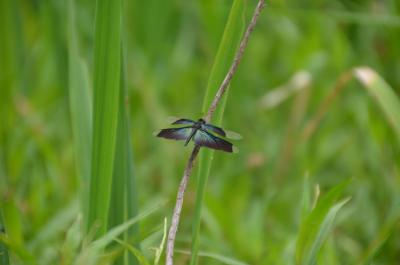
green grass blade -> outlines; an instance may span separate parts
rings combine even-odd
[[[149,261],[146,258],[141,252],[138,248],[136,248],[129,244],[125,242],[118,239],[115,239],[116,243],[117,242],[125,248],[135,256],[139,262],[139,264],[144,265],[150,265]],[[114,263],[115,265],[115,262]]]
[[[155,256],[153,264],[156,265],[158,265],[166,242],[167,236],[167,218],[164,218],[164,223],[163,234],[159,247],[155,249]]]
[[[153,213],[165,204],[165,202],[158,202],[158,203],[147,208],[139,214],[123,223],[116,226],[111,229],[105,233],[96,240],[83,247],[82,251],[78,254],[77,261],[73,264],[104,264],[99,261],[99,259],[106,257],[104,249],[108,246],[114,241],[122,234],[135,224],[147,217]]]
[[[81,246],[83,237],[82,228],[82,215],[80,214],[76,218],[72,224],[67,230],[65,234],[65,239],[60,250],[61,254],[60,255],[64,257],[64,264],[73,264],[73,260],[74,260],[76,255],[79,251],[79,247]]]
[[[389,123],[395,131],[400,144],[400,102],[399,98],[390,86],[374,71],[370,68],[366,67],[358,67],[353,70],[354,75],[363,85],[371,95],[377,102],[379,106],[387,117]]]
[[[300,207],[301,205],[300,220],[301,222],[305,220],[306,217],[309,213],[311,208],[312,198],[312,190],[310,181],[308,173],[307,173],[303,181],[303,192]]]
[[[218,264],[235,265],[247,265],[249,264],[238,260],[215,253],[199,251],[198,256],[202,257],[206,257],[217,261],[220,263]],[[190,255],[191,254],[190,251],[181,250],[177,250],[177,252],[184,254]]]
[[[398,224],[400,220],[400,211],[399,207],[400,203],[400,197],[397,192],[393,197],[386,219],[383,223],[379,228],[379,229],[370,242],[367,248],[365,248],[363,252],[360,256],[358,260],[355,264],[359,265],[370,264],[374,261],[374,259],[382,250],[390,237],[395,235]]]
[[[212,68],[208,82],[205,96],[203,104],[202,112],[205,113],[210,105],[232,62],[236,51],[241,39],[244,27],[243,19],[244,9],[244,0],[235,0],[232,6],[222,39],[219,46],[215,61]],[[203,149],[199,155],[199,163],[198,180],[196,194],[196,201],[193,226],[192,239],[192,248],[191,265],[195,265],[197,262],[197,254],[199,250],[199,244],[198,239],[200,231],[201,215],[203,200],[208,177],[212,162],[214,151]],[[213,119],[214,123],[218,125],[221,123],[223,113],[226,103],[227,95],[225,95],[220,105],[217,109]]]
[[[23,234],[20,209],[16,205],[16,197],[10,186],[16,183],[17,179],[17,175],[12,170],[14,162],[11,157],[13,146],[11,142],[13,132],[11,129],[15,127],[16,119],[14,101],[15,94],[21,90],[22,84],[20,75],[21,73],[21,61],[22,51],[19,49],[21,44],[20,34],[18,1],[0,1],[0,34],[1,38],[0,45],[0,197],[0,215],[2,215],[2,220],[0,220],[0,225],[5,231],[10,241],[14,244],[20,246],[23,242]],[[13,250],[0,241],[0,260],[8,265],[8,249]]]
[[[390,236],[396,233],[395,231],[397,226],[400,219],[398,215],[396,219],[391,219],[385,222],[380,229],[377,234],[375,238],[371,242],[364,252],[360,257],[356,264],[359,265],[364,265],[373,264],[372,262],[374,257],[378,254],[382,247]]]
[[[9,264],[9,260],[8,249],[6,245],[1,241],[0,242],[0,264],[4,265],[8,265]],[[3,234],[5,231],[4,225],[3,224],[3,220],[1,212],[0,213],[0,234]]]
[[[119,99],[119,108],[118,119],[117,138],[115,159],[113,181],[112,187],[110,208],[109,217],[109,229],[123,223],[133,217],[137,214],[136,191],[135,174],[134,176],[130,136],[130,127],[127,106],[125,103],[126,91],[124,76],[124,68],[122,63],[121,88]],[[124,251],[124,255],[116,260],[113,264],[137,264],[137,260],[134,255],[127,251]],[[119,238],[125,242],[129,240],[127,239],[137,238],[138,226],[134,225],[127,230]]]
[[[311,265],[316,264],[317,256],[322,245],[333,226],[334,219],[337,213],[344,204],[348,202],[349,198],[336,203],[346,185],[347,186],[348,182],[345,182],[338,185],[321,198],[321,199],[300,226],[299,236],[296,245],[296,264],[300,265]]]
[[[17,246],[21,246],[23,243],[23,236],[22,229],[21,214],[20,210],[15,203],[15,201],[11,198],[5,198],[1,203],[2,212],[4,220],[4,224],[6,231],[6,233],[13,244]]]
[[[58,236],[62,235],[70,224],[72,222],[79,212],[78,202],[75,200],[59,211],[56,215],[45,224],[43,226],[37,233],[34,238],[30,241],[28,245],[30,249],[38,249]]]
[[[78,179],[81,188],[80,192],[81,196],[81,205],[85,218],[87,215],[87,210],[88,192],[90,173],[91,144],[92,140],[92,107],[90,93],[90,88],[88,72],[86,65],[79,55],[79,51],[75,21],[75,11],[74,0],[70,0],[68,8],[68,64],[69,86],[69,103],[72,128],[75,146],[75,157]]]
[[[7,157],[7,129],[11,127],[11,123],[13,118],[12,96],[15,86],[17,71],[17,60],[15,50],[15,31],[12,17],[14,14],[10,11],[14,9],[15,1],[0,1],[0,33],[2,37],[2,41],[0,41],[0,84],[0,113],[2,121],[0,125],[1,154],[6,161]]]
[[[95,223],[99,225],[99,234],[104,234],[106,230],[111,193],[111,189],[116,141],[119,94],[120,87],[121,43],[121,0],[112,1],[102,0],[98,0],[96,3],[94,62],[94,91],[93,136],[90,188],[88,215],[88,221],[87,225],[88,229],[92,228]]]
[[[109,230],[108,232],[92,243],[92,247],[95,249],[99,249],[99,250],[107,246],[108,245],[116,238],[125,231],[138,222],[153,213],[163,205],[165,203],[161,202],[163,203],[150,207],[150,208],[145,210],[133,218],[132,218],[121,224]]]

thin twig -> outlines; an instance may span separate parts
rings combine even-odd
[[[211,117],[215,111],[217,106],[219,103],[223,95],[226,91],[230,82],[234,75],[240,62],[245,49],[248,43],[251,34],[255,27],[257,22],[257,18],[258,18],[265,4],[264,0],[260,0],[255,10],[252,18],[249,24],[240,44],[239,49],[236,54],[233,62],[226,76],[218,90],[215,97],[210,106],[208,110],[207,115],[203,118],[207,122],[211,121]]]
[[[166,262],[167,265],[172,265],[173,263],[174,244],[177,231],[180,219],[181,212],[183,203],[184,195],[188,181],[192,171],[194,161],[200,149],[200,146],[196,145],[193,150],[186,166],[181,182],[179,186],[176,202],[174,210],[170,229],[168,235]]]
[[[173,265],[174,244],[179,223],[185,191],[190,176],[192,171],[194,162],[200,150],[200,146],[196,145],[193,150],[187,164],[179,187],[175,206],[168,237],[166,259],[166,265]],[[265,4],[264,0],[259,0],[257,7],[243,37],[233,62],[226,76],[218,90],[214,99],[209,108],[204,120],[209,122],[228,86],[236,71],[241,59],[248,42],[250,35],[254,29],[257,19]]]

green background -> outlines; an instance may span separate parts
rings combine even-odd
[[[236,155],[216,151],[208,180],[201,219],[200,254],[213,257],[200,257],[199,264],[223,264],[221,257],[226,264],[313,264],[297,260],[302,247],[296,246],[305,217],[312,207],[316,194],[323,196],[340,183],[350,179],[335,200],[328,204],[330,210],[337,201],[352,197],[340,210],[317,257],[317,264],[400,264],[400,136],[392,127],[397,121],[389,121],[380,108],[390,104],[390,96],[378,104],[372,92],[351,76],[353,67],[369,66],[394,90],[393,98],[398,97],[400,84],[400,2],[393,0],[337,0],[301,1],[287,0],[283,1],[268,1],[230,87],[222,121],[222,127],[241,133],[243,140],[233,142],[241,151]],[[0,224],[5,225],[9,237],[0,236],[0,264],[7,264],[6,255],[10,256],[10,264],[80,264],[76,258],[82,251],[82,239],[90,241],[94,236],[74,228],[78,214],[81,180],[77,175],[76,153],[80,152],[73,135],[70,99],[71,70],[82,74],[88,87],[94,86],[94,70],[99,61],[95,57],[95,1],[77,1],[71,10],[68,1],[1,1],[0,22],[0,91],[0,159]],[[171,216],[180,179],[192,148],[181,143],[153,137],[153,132],[168,125],[167,117],[172,116],[196,119],[200,117],[207,84],[232,3],[226,0],[183,1],[179,0],[161,1],[157,0],[133,1],[124,0],[122,8],[122,62],[125,96],[119,101],[127,103],[128,141],[120,144],[130,150],[129,166],[135,187],[130,202],[134,202],[134,213],[141,212],[160,201],[167,201],[151,215],[141,220],[129,241],[153,264],[155,250],[150,249],[159,246],[163,235],[164,218]],[[177,250],[190,251],[196,192],[197,174],[193,174],[186,195],[176,245]],[[251,17],[256,1],[244,1],[241,18],[245,26]],[[304,137],[305,129],[321,112],[321,103],[324,114],[309,137]],[[83,64],[82,71],[69,65],[72,49]],[[119,254],[120,245],[115,244],[113,249],[100,250],[110,259]],[[289,93],[276,105],[266,105],[266,100],[276,99],[277,91]],[[176,264],[186,264],[190,258],[188,254],[176,253]],[[68,18],[72,12],[75,17],[73,34],[69,35]],[[76,116],[87,115],[93,108],[87,104]],[[77,48],[70,48],[71,36],[75,36]],[[351,75],[344,83],[337,85],[347,72]],[[337,92],[335,98],[324,101],[333,91]],[[112,262],[103,257],[97,264]],[[318,227],[317,219],[309,225]],[[298,81],[299,73],[306,85]],[[90,88],[89,99],[94,94]]]

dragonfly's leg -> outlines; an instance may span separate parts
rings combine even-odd
[[[195,134],[197,130],[198,129],[193,128],[191,133],[189,137],[187,138],[185,142],[185,146],[187,146],[187,145],[193,137]]]

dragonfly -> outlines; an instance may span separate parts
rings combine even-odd
[[[241,137],[239,134],[229,131],[223,129],[214,125],[208,123],[203,119],[201,118],[196,121],[189,119],[182,118],[180,119],[175,119],[171,124],[179,127],[170,128],[162,129],[155,135],[158,137],[175,140],[185,140],[185,147],[192,139],[196,145],[203,147],[207,147],[212,149],[219,150],[231,153],[233,152],[237,152],[237,148],[233,146],[233,144],[225,139],[223,138],[236,139],[240,139]]]

